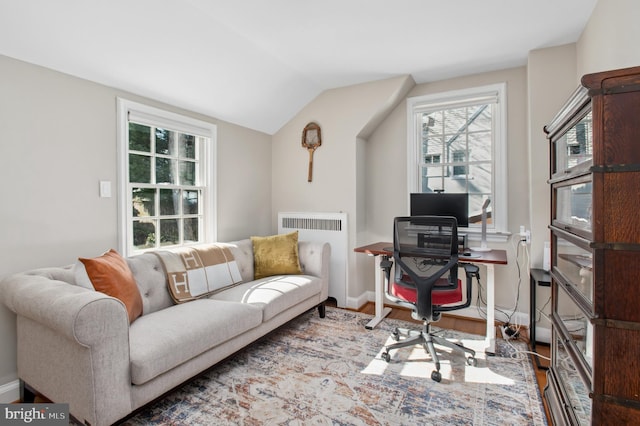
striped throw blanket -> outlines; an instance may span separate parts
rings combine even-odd
[[[204,297],[226,288],[242,282],[238,266],[228,246],[221,244],[193,247],[186,247],[168,251],[156,251],[152,252],[161,260],[168,278],[168,288],[172,298],[177,303],[181,303]]]

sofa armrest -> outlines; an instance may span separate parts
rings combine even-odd
[[[2,301],[9,309],[15,313],[47,326],[56,332],[83,345],[89,346],[106,337],[114,337],[113,334],[122,333],[128,334],[128,322],[126,309],[123,302],[99,292],[90,290],[61,281],[53,280],[37,274],[23,273],[7,278],[0,283],[0,293]],[[120,327],[108,327],[113,330],[101,329],[101,333],[110,331],[108,336],[96,332],[93,325],[97,322],[105,322],[110,324],[120,322]]]
[[[18,376],[36,390],[55,402],[70,403],[70,411],[77,419],[94,424],[110,424],[129,413],[132,409],[130,394],[129,327],[127,312],[122,302],[105,294],[79,287],[64,281],[52,279],[50,274],[35,271],[9,277],[0,282],[0,296],[3,303],[17,315],[18,339],[17,346]]]
[[[329,279],[329,271],[331,251],[331,247],[329,243],[310,242],[300,241],[298,247],[300,265],[304,274],[316,276],[322,278],[322,286],[321,301],[328,299]]]

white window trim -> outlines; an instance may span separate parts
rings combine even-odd
[[[508,224],[507,147],[507,104],[506,83],[498,83],[484,86],[413,97],[407,99],[407,174],[409,193],[416,192],[421,192],[420,167],[420,154],[419,143],[421,136],[417,120],[418,113],[424,111],[428,103],[428,110],[436,108],[446,108],[448,104],[454,104],[464,99],[480,99],[490,97],[497,97],[498,117],[493,117],[494,125],[493,178],[493,191],[494,197],[491,201],[492,209],[496,213],[492,224],[487,225],[487,240],[491,242],[506,242],[510,235]],[[467,228],[460,228],[470,240],[481,240],[481,230],[478,225]],[[406,211],[410,211],[408,206]]]
[[[128,130],[129,114],[135,115],[138,122],[142,121],[154,126],[162,124],[173,130],[183,131],[192,134],[209,138],[210,143],[204,145],[201,160],[205,165],[204,187],[205,202],[203,206],[203,236],[204,242],[217,242],[217,217],[216,210],[217,200],[216,181],[217,125],[122,98],[117,98],[117,139],[118,193],[118,245],[120,253],[126,256],[144,251],[133,249],[133,237],[130,231],[130,224],[133,220],[132,213],[128,199],[129,195],[128,186],[129,182],[128,151]]]

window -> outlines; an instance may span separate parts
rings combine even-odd
[[[216,126],[211,124],[119,98],[118,102],[119,170],[119,182],[121,238],[120,250],[128,255],[145,250],[184,245],[215,240],[214,187],[214,166]]]
[[[490,219],[487,228],[490,233],[507,232],[506,145],[504,138],[506,134],[506,84],[497,84],[471,89],[409,98],[407,102],[408,120],[408,184],[409,192],[426,192],[469,193],[469,233],[479,232],[481,220],[481,207],[486,198],[492,199],[488,209]]]

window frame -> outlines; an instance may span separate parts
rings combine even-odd
[[[503,242],[508,240],[510,234],[508,230],[507,128],[507,90],[506,83],[498,83],[488,85],[411,97],[407,99],[407,152],[408,160],[407,165],[408,193],[421,192],[421,164],[422,124],[419,118],[422,113],[453,108],[481,103],[483,99],[495,98],[495,104],[492,115],[493,129],[491,209],[492,213],[492,223],[487,224],[487,240],[492,241]],[[467,235],[469,240],[479,240],[481,233],[481,224],[471,224],[466,228],[459,228]]]
[[[157,248],[141,249],[136,249],[133,244],[133,231],[132,226],[133,220],[131,190],[132,185],[129,181],[129,118],[132,114],[135,118],[133,122],[209,138],[209,143],[202,144],[199,161],[203,169],[202,174],[202,228],[199,242],[183,244],[183,246],[206,242],[215,242],[217,237],[217,216],[216,211],[217,199],[216,181],[217,125],[155,107],[121,98],[117,98],[117,139],[118,193],[118,245],[120,253],[127,256],[143,253]],[[175,185],[166,187],[171,190]]]

